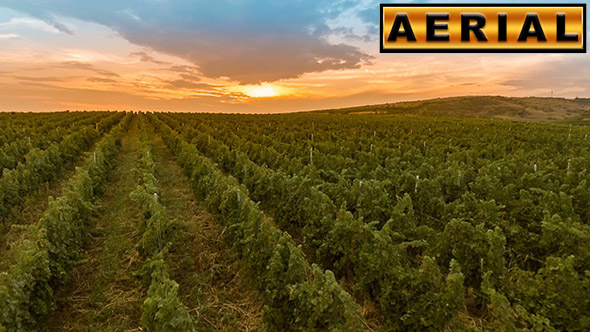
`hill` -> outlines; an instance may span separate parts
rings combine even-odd
[[[590,118],[590,99],[586,98],[580,99],[550,98],[530,97],[522,98],[495,96],[468,96],[464,97],[451,97],[417,101],[393,103],[317,111],[321,113],[356,114],[397,114],[435,116],[474,117],[483,118],[496,118],[533,121],[553,121],[571,119],[581,119]]]

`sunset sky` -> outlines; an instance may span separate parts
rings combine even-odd
[[[281,112],[330,108],[459,95],[553,96],[574,97],[590,97],[590,56],[582,54],[379,54],[379,1],[322,0],[258,1],[236,0],[195,1],[185,0],[94,0],[0,0],[0,111],[37,111],[97,109],[204,111],[213,112]]]

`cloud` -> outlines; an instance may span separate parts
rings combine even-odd
[[[180,77],[184,79],[189,81],[196,82],[201,81],[201,77],[199,75],[195,74],[191,74],[183,73],[184,74],[180,74]]]
[[[370,59],[365,53],[356,47],[344,44],[330,44],[326,39],[332,32],[326,23],[354,5],[354,1],[342,0],[309,0],[287,1],[263,0],[254,2],[248,1],[218,0],[214,3],[207,1],[191,1],[187,0],[124,2],[117,0],[107,0],[94,2],[61,0],[22,0],[4,4],[12,9],[24,12],[43,20],[63,32],[72,32],[64,25],[59,23],[56,17],[69,17],[97,23],[110,27],[132,43],[186,59],[199,67],[199,71],[209,77],[225,77],[245,83],[253,83],[297,77],[307,72],[319,72],[327,70],[356,68]]]
[[[112,79],[96,77],[90,77],[92,78],[88,78],[87,81],[92,82],[98,83],[102,83],[111,84],[118,83],[118,81]]]
[[[19,38],[19,35],[11,33],[7,34],[0,34],[0,39],[10,39]]]
[[[56,67],[61,68],[73,69],[91,71],[96,73],[100,75],[111,77],[119,77],[119,75],[111,71],[100,69],[92,65],[92,64],[74,61],[67,61],[56,65]]]
[[[590,69],[587,65],[590,60],[589,54],[577,54],[575,55],[558,55],[554,58],[546,60],[543,65],[536,68],[525,73],[515,73],[511,75],[507,75],[501,85],[503,85],[520,90],[530,91],[535,89],[549,91],[555,91],[556,95],[571,95],[578,91],[582,95],[587,96],[590,91]]]
[[[375,8],[369,7],[371,8],[367,8],[357,11],[357,16],[363,20],[365,22],[372,25],[373,26],[378,27],[379,23],[379,11]]]
[[[66,78],[60,77],[30,77],[18,76],[14,76],[15,79],[23,81],[36,82],[62,82],[66,80]]]
[[[155,59],[151,56],[144,52],[135,52],[130,54],[131,58],[132,57],[138,58],[140,61],[145,62],[149,62],[161,65],[167,65],[171,64],[169,62],[161,61]]]
[[[168,85],[174,88],[187,89],[195,89],[206,90],[214,88],[215,87],[211,85],[206,83],[196,83],[191,81],[185,80],[173,80],[175,81],[170,81],[169,80]]]
[[[182,65],[176,65],[169,68],[170,71],[186,73],[194,73],[198,72],[198,68],[197,67]]]
[[[39,19],[35,19],[26,17],[14,17],[8,21],[0,23],[0,28],[7,29],[14,29],[20,27],[25,27],[52,33],[57,33],[61,32],[57,28],[43,20]]]

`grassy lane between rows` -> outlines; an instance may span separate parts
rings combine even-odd
[[[4,271],[13,264],[17,258],[12,255],[11,248],[21,246],[22,244],[30,234],[30,225],[37,223],[49,205],[48,197],[58,197],[65,187],[73,174],[75,167],[83,166],[86,154],[74,164],[64,168],[58,179],[45,183],[35,191],[24,197],[22,206],[14,207],[9,215],[4,218],[4,222],[0,226],[0,271]]]
[[[49,206],[49,202],[48,197],[58,197],[62,192],[75,172],[75,168],[83,166],[89,155],[92,154],[96,146],[96,142],[93,142],[84,153],[79,153],[73,156],[72,160],[65,162],[53,178],[41,184],[34,190],[24,195],[20,200],[19,204],[13,205],[4,216],[0,216],[0,271],[5,271],[9,266],[13,265],[18,258],[13,256],[10,248],[21,246],[30,234],[30,225],[37,223]]]
[[[14,257],[19,257],[7,271],[0,273],[0,331],[5,332],[38,331],[45,323],[45,317],[55,310],[56,294],[67,285],[70,279],[73,266],[83,252],[83,244],[88,234],[87,229],[88,223],[96,209],[97,200],[103,193],[105,181],[112,168],[112,162],[118,153],[121,139],[127,129],[130,117],[126,116],[120,126],[116,127],[97,144],[94,155],[87,157],[84,167],[78,167],[59,197],[49,199],[48,207],[38,222],[31,226],[31,236],[18,247],[11,248],[15,251]]]
[[[57,301],[58,309],[49,320],[48,331],[154,331],[156,319],[145,319],[155,311],[146,312],[146,299],[154,303],[162,293],[147,293],[150,283],[145,281],[145,267],[152,268],[158,259],[143,259],[141,253],[145,249],[142,235],[144,214],[134,196],[138,189],[138,163],[146,140],[156,137],[148,143],[153,147],[153,157],[156,163],[155,174],[160,188],[157,198],[161,202],[174,226],[174,241],[165,257],[170,280],[178,283],[178,296],[182,305],[192,317],[198,331],[260,331],[264,303],[261,295],[251,284],[239,258],[231,246],[224,241],[224,230],[194,197],[188,180],[160,138],[148,127],[149,135],[140,135],[141,118],[135,117],[128,132],[122,141],[121,151],[114,164],[114,168],[107,182],[99,210],[90,227],[90,236],[85,248],[87,253],[73,271],[71,286],[61,293]],[[160,302],[158,308],[166,307],[165,302]],[[171,312],[159,311],[164,317]]]
[[[263,307],[263,297],[250,282],[248,274],[234,249],[224,239],[224,230],[207,210],[205,206],[195,198],[184,171],[177,165],[172,155],[159,136],[155,135],[153,149],[157,164],[157,174],[162,196],[161,200],[171,218],[184,221],[177,232],[178,249],[170,251],[169,261],[172,277],[179,285],[179,295],[183,304],[188,307],[197,322],[199,331],[262,331],[261,323]]]
[[[226,228],[224,237],[233,243],[232,247],[239,253],[252,277],[251,281],[265,296],[265,308],[263,318],[265,326],[272,331],[357,331],[368,328],[364,319],[360,316],[359,307],[352,299],[350,295],[339,286],[332,271],[324,271],[316,265],[310,265],[305,258],[301,247],[297,246],[289,234],[280,231],[248,196],[248,191],[233,177],[224,176],[220,169],[209,159],[201,155],[195,146],[188,143],[178,133],[154,116],[150,115],[150,120],[171,150],[189,178],[193,191],[206,203],[207,207]]]
[[[138,256],[135,247],[141,237],[136,226],[142,215],[138,206],[130,202],[129,193],[135,189],[137,182],[132,170],[140,143],[139,139],[137,118],[135,118],[122,142],[121,150],[107,183],[99,212],[91,223],[90,238],[86,246],[86,254],[73,271],[71,287],[61,294],[57,302],[58,309],[50,320],[48,331],[140,331],[141,305],[146,293],[139,278],[135,277],[133,272],[138,268]]]

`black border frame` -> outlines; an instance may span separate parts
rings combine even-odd
[[[439,4],[429,3],[422,4],[414,3],[380,3],[380,53],[587,53],[587,35],[586,37],[587,26],[586,3],[568,3],[564,4],[552,3],[525,3],[521,4],[509,3],[467,3],[463,4],[455,3],[437,3]],[[472,48],[459,49],[455,48],[421,49],[415,48],[393,49],[384,49],[383,14],[384,7],[529,7],[533,8],[540,7],[583,7],[583,49],[537,49],[499,48],[492,49]]]

